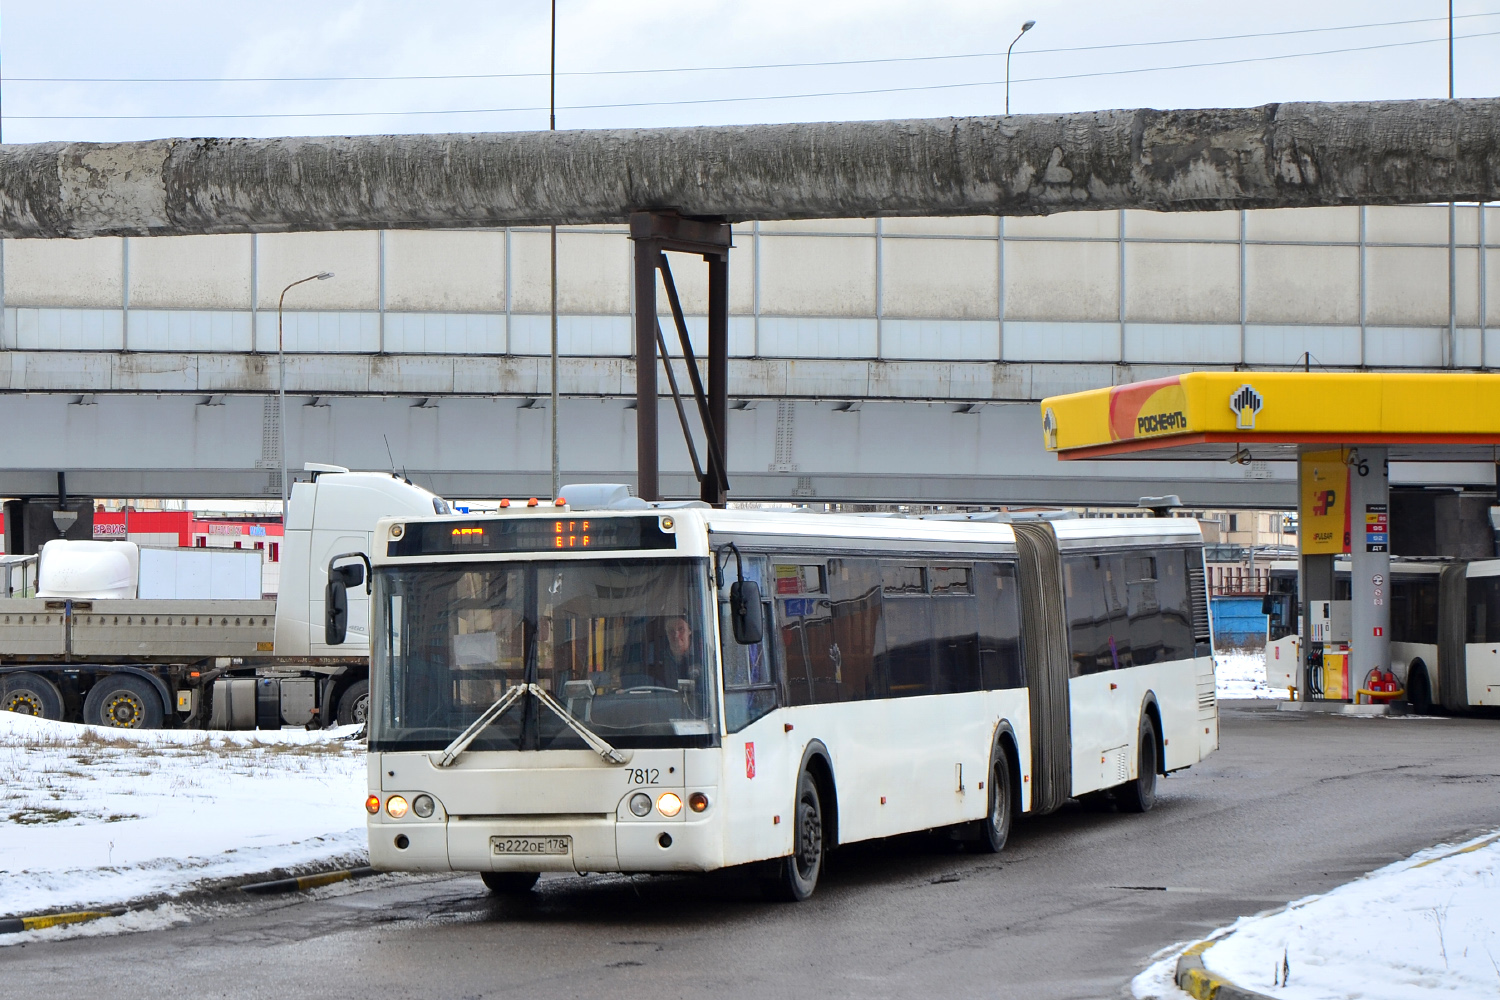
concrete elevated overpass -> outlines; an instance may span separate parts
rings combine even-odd
[[[728,301],[729,472],[736,497],[1129,500],[1170,480],[1195,504],[1291,504],[1290,470],[1176,464],[1062,472],[1043,458],[1033,401],[1052,394],[1203,368],[1491,368],[1498,362],[1494,210],[1410,205],[1435,198],[1484,200],[1500,194],[1500,101],[1369,104],[621,132],[40,145],[0,148],[0,237],[0,267],[0,405],[9,434],[0,463],[0,494],[49,493],[64,470],[74,491],[114,495],[276,495],[279,427],[263,395],[276,387],[276,298],[290,281],[324,270],[337,278],[296,288],[286,318],[289,459],[382,466],[388,438],[401,464],[450,495],[543,492],[549,335],[546,231],[527,222],[587,223],[560,234],[561,416],[565,478],[633,479],[637,340],[631,246],[617,220],[640,208],[735,218]],[[667,491],[693,493],[676,429],[661,436]],[[681,279],[695,344],[702,338],[707,302]],[[1486,482],[1483,467],[1442,475]],[[676,422],[669,400],[656,399],[661,421]]]

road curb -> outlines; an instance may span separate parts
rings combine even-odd
[[[1209,971],[1203,963],[1202,954],[1217,942],[1213,940],[1205,940],[1191,946],[1179,956],[1176,968],[1176,982],[1179,988],[1198,1000],[1274,1000],[1268,995],[1243,988],[1224,979]]]
[[[273,894],[310,890],[317,887],[378,874],[376,870],[368,865],[355,868],[308,875],[265,882],[248,884],[240,887],[243,892],[260,895]]]
[[[104,910],[71,912],[4,918],[0,918],[0,934],[11,934],[43,929],[55,926],[83,923],[104,918],[120,916],[129,911],[124,906]]]

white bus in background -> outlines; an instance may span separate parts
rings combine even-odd
[[[1458,712],[1469,707],[1500,707],[1500,559],[1472,561],[1394,557],[1390,567],[1391,659],[1389,669],[1405,693],[1405,701],[1417,712],[1437,706]],[[1273,562],[1265,608],[1269,618],[1267,676],[1269,686],[1297,686],[1301,638],[1298,633],[1297,572],[1294,561]],[[1342,558],[1335,561],[1333,601],[1311,602],[1316,619],[1328,621],[1330,642],[1348,642],[1351,589],[1349,560]],[[1351,678],[1363,688],[1365,678]]]
[[[1109,794],[1128,812],[1152,807],[1158,774],[1191,766],[1217,747],[1218,722],[1200,529],[1189,519],[1035,521],[1016,524],[692,508],[570,510],[545,507],[490,517],[385,520],[377,527],[373,556],[369,833],[371,863],[384,870],[479,871],[492,891],[528,892],[541,872],[698,872],[757,862],[773,896],[803,900],[815,889],[826,851],[840,844],[944,827],[986,851],[1000,851],[1016,814],[1051,812],[1072,796]],[[346,561],[331,574],[335,590],[364,583],[363,566]]]

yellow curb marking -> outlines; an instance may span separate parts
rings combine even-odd
[[[106,911],[83,911],[21,918],[25,930],[37,930],[55,926],[81,923],[117,915]]]

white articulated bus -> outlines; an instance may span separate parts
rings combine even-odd
[[[802,900],[816,887],[825,851],[839,844],[943,827],[998,852],[1016,814],[1050,812],[1070,797],[1109,793],[1129,812],[1151,808],[1158,774],[1189,767],[1217,747],[1218,722],[1200,529],[1185,518],[1004,523],[696,508],[587,511],[543,508],[482,518],[405,518],[382,521],[372,553],[372,698],[369,727],[370,862],[381,870],[477,870],[495,892],[528,892],[541,872],[705,871],[757,862],[773,895]],[[347,563],[331,577],[329,639],[336,641],[338,590],[364,583],[363,567]]]
[[[1465,560],[1421,558],[1392,558],[1390,570],[1390,668],[1413,711],[1428,711],[1436,705],[1456,712],[1473,707],[1500,707],[1500,560]],[[1295,561],[1273,563],[1270,577],[1272,590],[1263,605],[1269,617],[1267,675],[1270,686],[1297,686],[1302,637],[1298,634],[1297,570]],[[1315,620],[1328,623],[1329,643],[1348,643],[1351,589],[1349,561],[1341,558],[1335,562],[1332,601],[1312,601]],[[1310,673],[1312,697],[1321,696],[1316,668]],[[1354,677],[1354,690],[1363,686],[1366,678]]]

